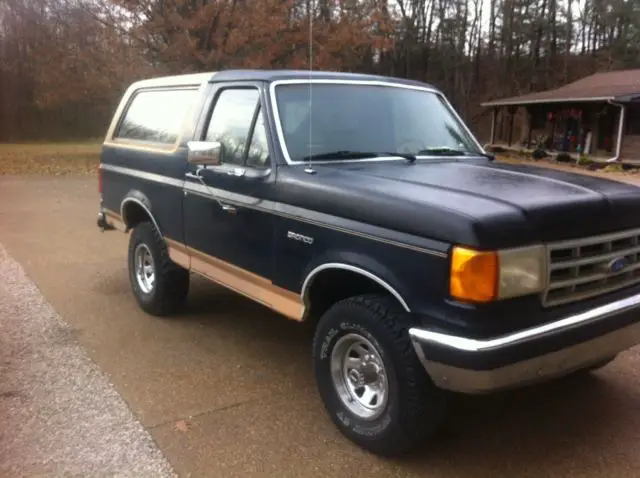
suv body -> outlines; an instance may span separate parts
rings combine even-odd
[[[99,228],[130,231],[129,272],[133,293],[144,310],[157,316],[177,312],[187,297],[190,272],[195,272],[295,320],[311,322],[316,328],[312,349],[317,386],[331,419],[347,437],[372,452],[390,455],[407,449],[435,431],[444,416],[447,392],[486,393],[598,367],[640,341],[640,189],[610,180],[521,165],[498,164],[488,156],[443,95],[429,84],[387,77],[326,72],[234,70],[145,80],[131,85],[124,95],[106,135],[101,157]]]

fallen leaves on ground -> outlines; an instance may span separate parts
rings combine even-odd
[[[23,175],[88,176],[96,174],[99,161],[100,143],[51,143],[49,144],[0,144],[0,175]]]
[[[54,143],[0,144],[0,175],[42,175],[65,176],[92,176],[96,174],[99,162],[100,142],[87,142],[85,143]],[[499,154],[495,156],[497,161],[513,164],[525,164],[606,177],[640,185],[640,169],[634,169],[623,172],[620,164],[610,165],[598,171],[591,171],[583,166],[567,163],[559,163],[552,160],[541,160],[537,161],[517,155],[505,154]]]

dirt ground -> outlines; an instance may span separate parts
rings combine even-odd
[[[100,234],[94,222],[99,202],[95,178],[0,176],[0,242],[22,266],[47,300],[68,325],[75,340],[105,375],[181,476],[200,477],[268,476],[287,477],[335,476],[469,478],[522,477],[640,477],[640,350],[634,349],[591,377],[567,380],[489,397],[456,397],[451,404],[447,425],[423,451],[401,460],[385,460],[369,455],[347,442],[331,424],[315,391],[310,358],[311,331],[235,294],[196,279],[184,314],[164,320],[142,314],[130,294],[126,266],[127,235],[116,232]]]

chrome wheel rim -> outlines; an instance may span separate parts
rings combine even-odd
[[[151,252],[147,245],[142,243],[137,246],[134,253],[134,264],[136,280],[139,287],[145,294],[149,294],[153,290],[155,283],[155,266]]]
[[[331,373],[334,386],[341,401],[357,417],[368,420],[372,420],[380,416],[386,408],[388,401],[389,389],[386,371],[380,354],[374,345],[366,338],[356,333],[349,333],[339,339],[333,349],[331,357]]]

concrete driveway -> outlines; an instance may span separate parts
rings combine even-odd
[[[473,398],[459,397],[452,403],[446,427],[423,452],[398,461],[383,460],[363,452],[343,439],[327,418],[315,391],[310,356],[311,330],[276,315],[242,297],[195,278],[186,313],[170,319],[153,318],[141,312],[130,293],[126,268],[127,236],[117,232],[100,234],[94,223],[98,200],[96,180],[83,178],[0,178],[0,241],[14,259],[20,263],[48,301],[69,326],[73,337],[104,373],[180,476],[234,477],[239,476],[309,477],[313,476],[420,477],[602,477],[640,476],[640,354],[634,349],[591,377],[572,379],[491,397]]]

